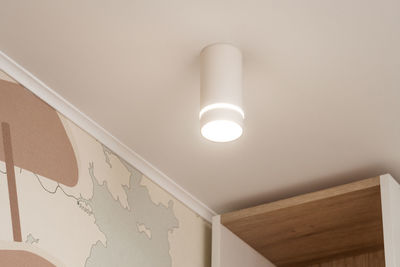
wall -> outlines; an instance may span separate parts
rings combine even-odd
[[[11,131],[11,140],[14,158],[14,166],[22,238],[22,242],[13,242],[13,227],[11,223],[10,201],[8,191],[7,176],[4,156],[0,157],[0,265],[12,260],[11,254],[22,249],[46,259],[55,265],[78,267],[102,266],[179,267],[201,267],[210,266],[211,232],[209,223],[196,214],[92,137],[73,123],[39,100],[30,92],[16,83],[6,75],[0,72],[0,122],[8,121]],[[26,260],[32,259],[24,254]],[[44,116],[51,118],[44,120]]]

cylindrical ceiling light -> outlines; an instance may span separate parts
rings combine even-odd
[[[242,135],[243,129],[244,112],[242,108],[242,56],[240,50],[233,45],[221,43],[217,43],[204,48],[201,53],[201,76],[200,113],[199,113],[201,128],[201,134],[207,139],[216,142],[227,142],[232,141],[238,138]]]

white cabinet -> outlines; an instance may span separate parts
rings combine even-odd
[[[269,267],[273,266],[320,267],[367,267],[371,266],[376,267],[386,266],[393,267],[400,267],[400,186],[389,174],[352,183],[253,207],[216,216],[213,221],[213,253],[212,267]]]
[[[400,265],[400,186],[391,176],[387,174],[380,177],[381,191],[381,195],[383,220],[384,240],[384,247],[386,263],[386,266],[390,266],[399,267]]]
[[[212,267],[246,267],[244,266],[253,267],[275,267],[275,265],[273,264],[263,256],[234,234],[228,229],[220,223],[220,215],[213,217],[212,234]]]

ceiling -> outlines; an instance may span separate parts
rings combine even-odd
[[[0,49],[101,125],[119,139],[210,207],[219,213],[388,172],[400,180],[400,1],[330,0],[279,1],[187,0],[112,0],[27,1],[0,0]],[[199,105],[199,53],[204,46],[215,42],[231,42],[240,47],[244,55],[244,106],[246,117],[243,137],[231,143],[213,143],[201,138],[198,119]]]

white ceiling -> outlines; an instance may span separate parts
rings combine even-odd
[[[222,212],[387,172],[400,180],[400,1],[330,0],[278,1],[178,0],[160,1],[108,0],[30,1],[0,0],[0,49],[35,75],[123,142],[217,212]],[[242,49],[244,56],[244,101],[246,116],[244,135],[234,143],[218,144],[204,140],[199,134],[199,76],[198,55],[201,49],[208,44],[221,41],[234,43]]]

